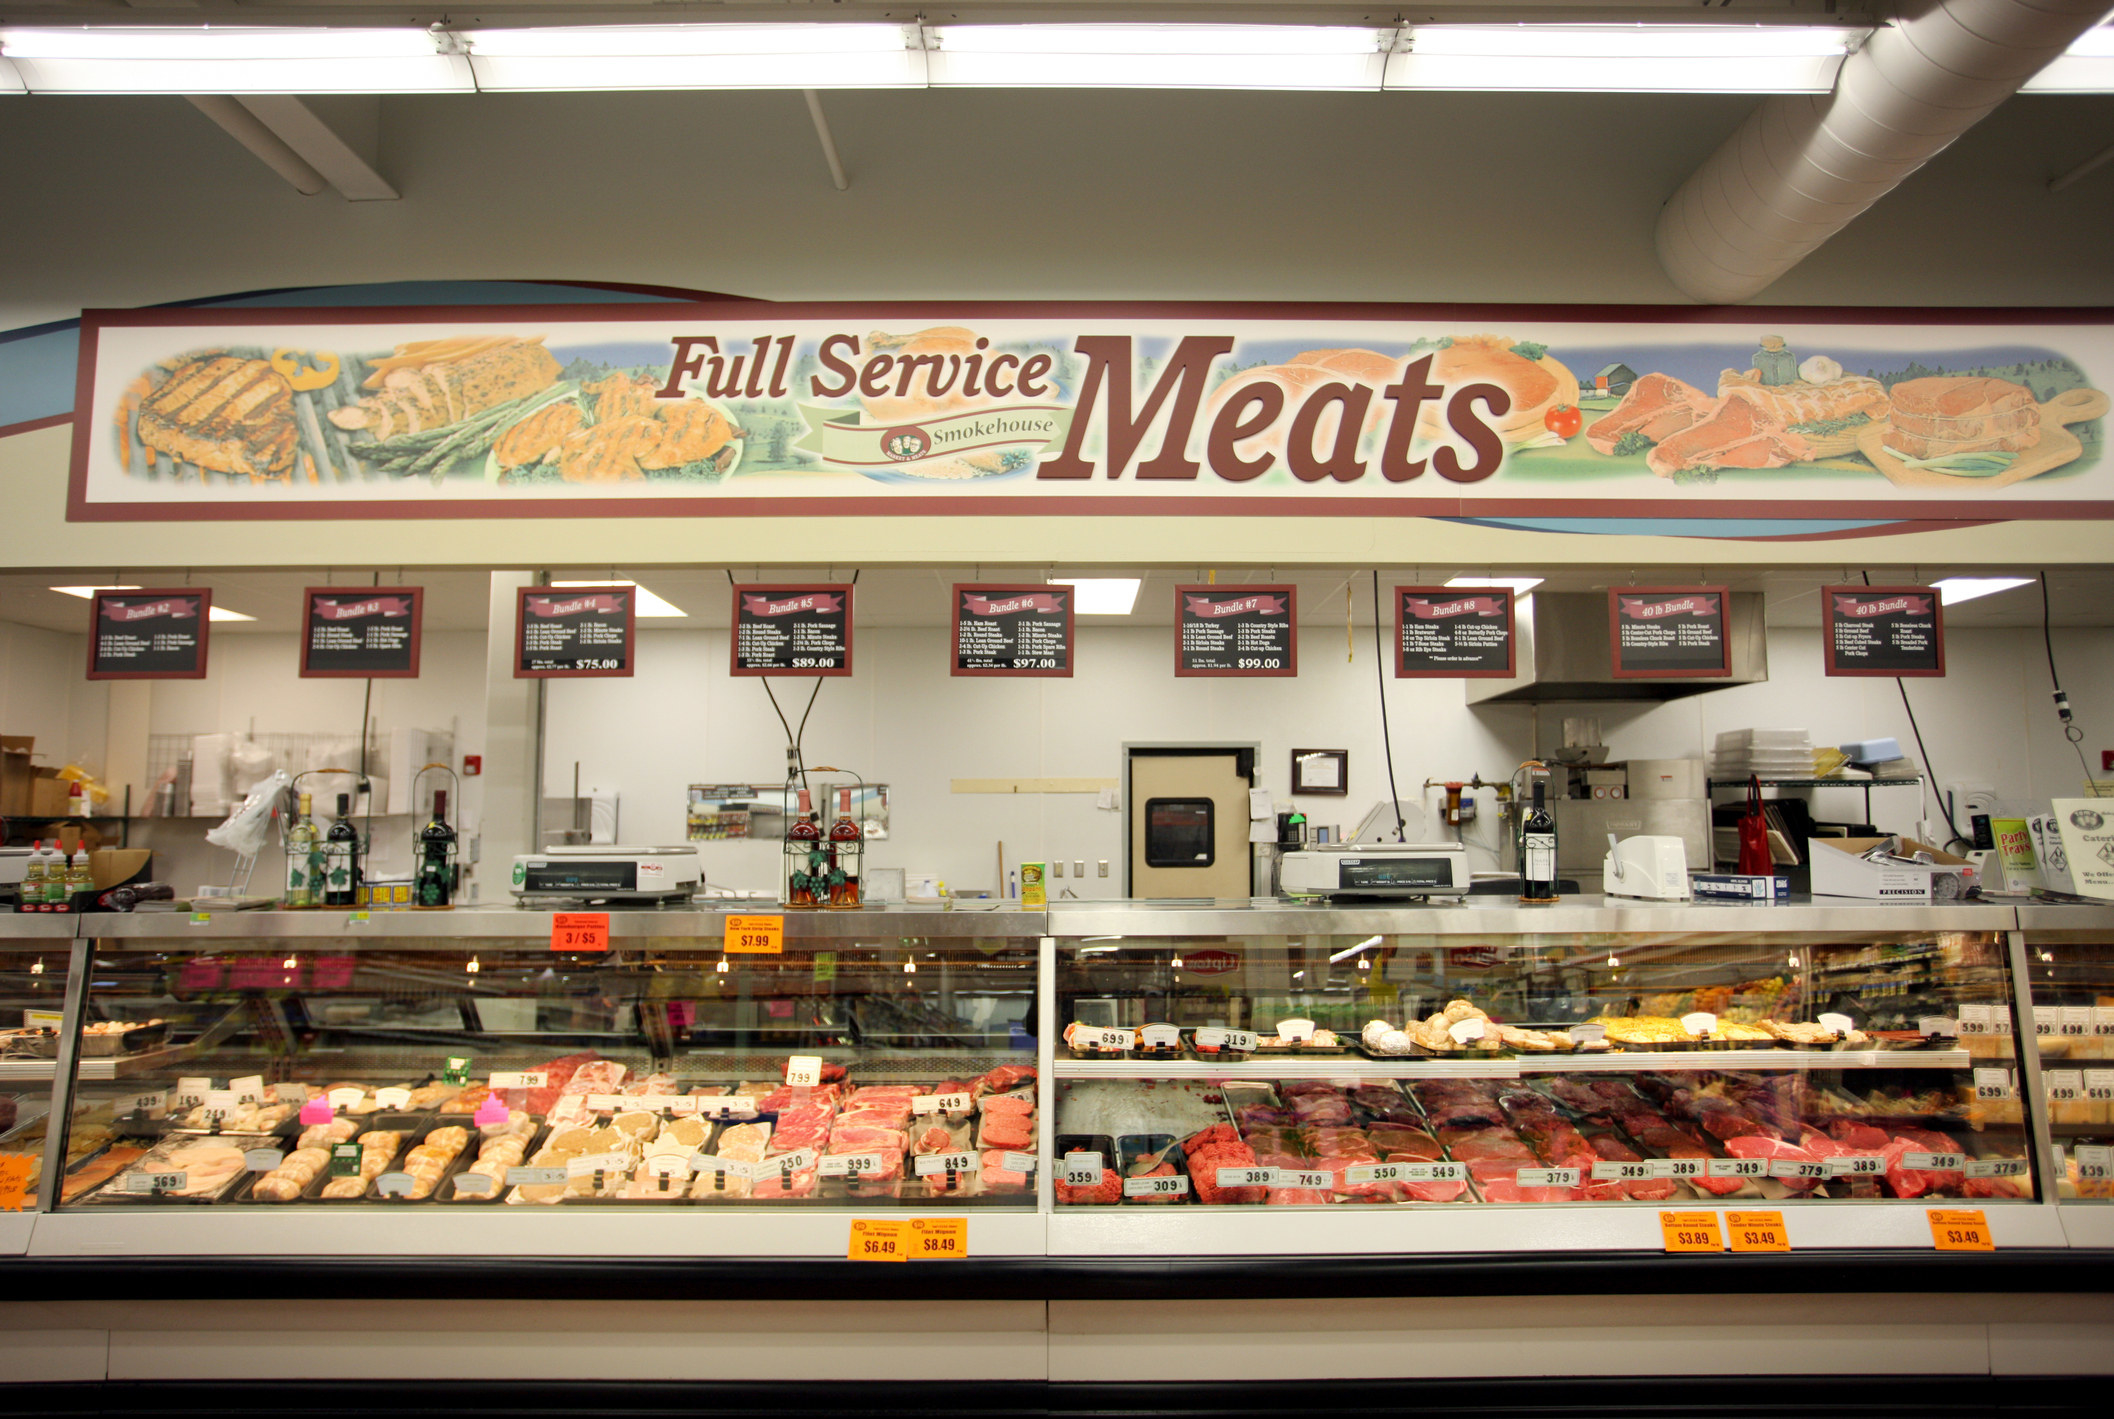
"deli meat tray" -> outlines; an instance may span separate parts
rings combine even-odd
[[[202,1136],[173,1134],[81,1199],[84,1205],[209,1204],[222,1200],[247,1180],[247,1151],[272,1146],[276,1140],[269,1134]],[[135,1192],[134,1187],[147,1188],[150,1181],[163,1185]]]

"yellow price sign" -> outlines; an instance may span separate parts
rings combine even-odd
[[[1660,1218],[1664,1250],[1670,1253],[1717,1253],[1725,1249],[1720,1227],[1719,1215],[1713,1211],[1660,1211]]]
[[[729,915],[725,922],[723,949],[727,954],[766,954],[777,955],[783,953],[784,917],[780,915],[763,916]]]
[[[1932,1209],[1927,1213],[1936,1249],[1947,1251],[1993,1251],[1995,1247],[1984,1211],[1977,1209]]]
[[[1749,1252],[1787,1252],[1791,1250],[1782,1213],[1778,1211],[1727,1211],[1724,1215],[1725,1234],[1730,1250],[1736,1253]]]
[[[909,1259],[905,1245],[907,1224],[903,1221],[855,1219],[851,1221],[847,1257],[854,1261],[900,1262]]]
[[[968,1254],[967,1218],[914,1218],[908,1224],[910,1231],[910,1255],[915,1259],[941,1260],[966,1258]]]
[[[31,1177],[36,1161],[32,1156],[25,1154],[0,1154],[0,1210],[19,1211],[26,1206]]]

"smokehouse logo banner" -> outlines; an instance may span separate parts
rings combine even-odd
[[[1064,513],[1985,520],[2114,517],[2114,473],[2102,457],[2114,335],[2102,312],[1994,314],[1764,311],[1721,322],[1680,311],[1378,306],[811,306],[753,302],[677,306],[89,312],[85,317],[68,515],[77,520]]]

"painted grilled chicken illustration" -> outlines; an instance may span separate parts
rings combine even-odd
[[[292,387],[267,361],[219,355],[195,358],[178,366],[139,406],[138,436],[150,468],[158,451],[206,470],[232,474],[285,477],[295,463],[298,441]]]
[[[557,381],[561,368],[538,338],[486,337],[443,342],[423,342],[399,346],[395,356],[377,362],[364,386],[380,392],[330,412],[330,421],[341,429],[364,431],[376,441],[446,425],[546,388]]]

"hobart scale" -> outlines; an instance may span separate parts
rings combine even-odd
[[[558,846],[514,858],[510,890],[523,906],[549,905],[556,902],[588,902],[630,907],[648,907],[686,903],[702,885],[701,865],[695,847],[635,847],[604,845]]]
[[[1461,844],[1349,843],[1320,845],[1289,852],[1283,857],[1280,879],[1281,891],[1293,897],[1411,899],[1440,897],[1463,898],[1470,892],[1471,876]]]

